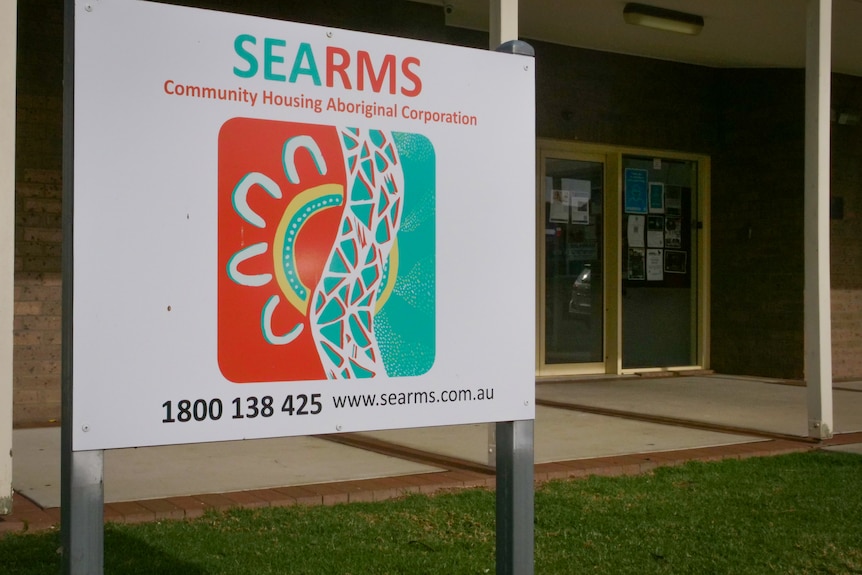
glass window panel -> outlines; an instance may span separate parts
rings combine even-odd
[[[691,225],[696,221],[697,191],[697,162],[625,156],[623,160],[623,210],[621,226],[622,240],[622,367],[627,368],[687,366],[695,364],[696,342],[696,237]]]
[[[543,189],[544,198],[545,286],[544,300],[545,328],[545,364],[603,362],[603,175],[604,167],[601,162],[548,158],[545,162]]]

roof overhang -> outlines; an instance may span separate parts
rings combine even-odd
[[[623,16],[626,0],[519,0],[519,37],[571,46],[714,67],[739,68],[805,68],[806,0],[642,0],[641,3],[704,17],[703,31],[696,35],[686,35],[627,24]],[[862,77],[862,52],[858,44],[858,35],[862,27],[862,0],[833,0],[833,71]],[[447,25],[470,29],[488,31],[489,0],[415,0],[448,8],[444,11]]]

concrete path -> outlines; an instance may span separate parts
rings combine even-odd
[[[436,467],[356,449],[312,437],[285,438],[112,450],[105,451],[104,472],[105,502],[129,501],[209,493],[218,493],[286,486],[387,477],[442,471]],[[14,430],[13,489],[44,507],[60,506],[60,428],[55,428]]]
[[[105,502],[129,501],[207,493],[216,493],[396,476],[444,471],[442,468],[388,456],[312,437],[287,438],[111,450],[105,452]],[[542,463],[637,453],[655,452],[757,441],[758,438],[682,428],[540,407],[537,412],[535,443],[536,463]],[[15,449],[13,483],[14,489],[44,507],[55,507],[60,505],[60,428],[16,429],[13,438]],[[369,432],[361,435],[423,451],[484,464],[488,463],[488,424]]]
[[[546,400],[565,404],[585,406],[728,427],[803,437],[807,436],[807,399],[805,387],[768,380],[722,376],[695,377],[649,378],[634,378],[609,382],[596,381],[538,384],[536,392],[537,400]],[[862,430],[862,386],[855,392],[856,383],[846,383],[833,391],[835,433],[848,433]]]
[[[539,406],[536,411],[535,434],[535,463],[543,463],[638,453],[647,453],[757,441],[755,437],[682,428]],[[483,463],[488,463],[489,425],[474,425],[370,432],[362,434],[393,443]]]
[[[489,424],[369,432],[325,437],[301,437],[117,450],[105,452],[105,512],[107,520],[141,520],[189,517],[207,507],[343,502],[391,497],[414,490],[428,492],[439,488],[493,485],[493,470],[489,465]],[[747,456],[816,448],[805,436],[807,418],[805,388],[773,381],[723,376],[632,378],[537,384],[537,399],[557,406],[538,406],[535,427],[536,478],[545,479],[599,473],[634,473],[687,460]],[[49,525],[59,517],[60,467],[60,428],[20,429],[13,433],[13,487],[16,492],[16,510],[11,517],[0,518],[0,532],[34,522]],[[836,432],[842,435],[827,443],[833,448],[859,453],[862,447],[847,444],[862,441],[862,428],[862,382],[846,382],[835,386]],[[762,433],[776,433],[782,437],[769,439]]]

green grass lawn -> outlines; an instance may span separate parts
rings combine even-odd
[[[648,475],[549,482],[536,491],[536,574],[629,573],[743,574],[747,573],[816,574],[862,573],[862,457],[852,454],[814,452],[661,468]],[[193,521],[171,521],[134,525],[107,524],[105,531],[105,572],[111,574],[341,574],[482,574],[495,572],[495,494],[482,490],[467,490],[433,497],[411,496],[393,501],[312,507],[272,508],[211,513]],[[0,538],[0,574],[55,574],[60,570],[58,533],[11,534]]]

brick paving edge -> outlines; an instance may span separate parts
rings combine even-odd
[[[104,522],[133,523],[152,521],[194,519],[201,516],[208,510],[222,510],[233,508],[279,507],[297,505],[329,505],[365,501],[378,501],[401,497],[413,493],[431,494],[473,488],[494,489],[496,476],[468,471],[444,471],[412,475],[253,490],[225,493],[205,494],[138,501],[106,503],[104,507]],[[591,475],[614,476],[648,473],[658,467],[678,465],[691,461],[715,461],[810,451],[834,445],[862,443],[862,432],[840,434],[816,444],[784,440],[768,440],[720,446],[535,464],[534,471],[537,484],[553,480],[583,478]],[[13,496],[13,514],[0,518],[0,537],[7,533],[39,532],[59,529],[60,508],[43,508],[17,492]]]

